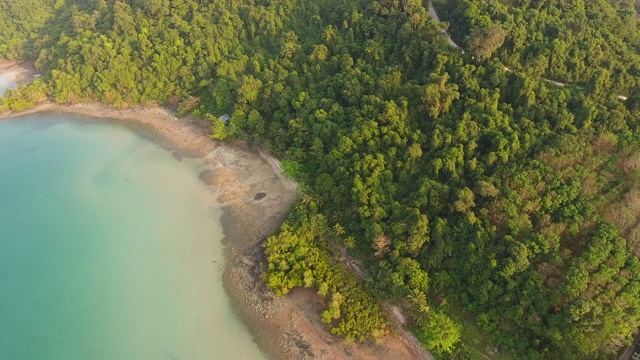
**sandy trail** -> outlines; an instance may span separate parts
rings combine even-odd
[[[432,3],[430,1],[429,6],[429,13],[432,19],[433,19],[438,22],[442,22],[441,21]],[[452,40],[450,34],[443,29],[442,31],[445,35],[449,44],[453,47],[460,49],[463,54],[464,50]]]
[[[463,49],[457,44],[453,41],[450,35],[447,31],[443,29],[442,31],[445,35],[450,46],[460,49],[462,53],[465,53]],[[431,18],[438,22],[442,22],[441,21],[434,7],[433,6],[432,2],[429,2],[429,13]],[[540,79],[546,82],[559,87],[563,87],[571,84],[569,84],[541,77]],[[617,97],[619,100],[626,101],[628,98],[622,95],[618,95]],[[508,67],[504,66],[505,71],[512,72],[514,71]]]

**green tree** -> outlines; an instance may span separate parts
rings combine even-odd
[[[432,312],[428,317],[424,325],[417,332],[418,338],[426,348],[440,354],[448,353],[452,352],[456,344],[459,342],[461,333],[460,326],[445,314],[440,312]]]
[[[469,52],[477,62],[483,62],[491,57],[494,52],[502,46],[508,33],[498,24],[485,28],[473,28],[468,37],[467,44],[467,48]]]

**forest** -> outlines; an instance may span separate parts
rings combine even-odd
[[[441,18],[450,22],[450,30],[454,38],[467,46],[481,30],[497,26],[508,34],[503,45],[495,54],[507,67],[529,74],[544,74],[547,78],[584,87],[591,90],[598,88],[608,89],[610,93],[626,95],[638,88],[640,71],[640,34],[637,30],[636,10],[633,1],[626,0],[620,1],[582,1],[573,2],[554,0],[546,2],[522,1],[435,0]]]
[[[640,325],[640,223],[640,34],[632,2],[595,0],[509,1],[446,0],[435,4],[447,25],[430,19],[427,4],[416,0],[314,0],[88,0],[31,1],[0,3],[0,57],[34,60],[43,77],[6,94],[1,107],[18,111],[48,97],[60,103],[99,101],[117,106],[156,104],[174,106],[180,113],[212,122],[214,139],[240,139],[269,151],[280,159],[287,174],[301,183],[302,194],[282,227],[264,242],[268,264],[262,278],[281,296],[295,287],[311,287],[327,302],[320,317],[331,331],[349,342],[375,340],[392,331],[380,302],[394,303],[409,311],[417,338],[441,359],[477,359],[465,332],[471,325],[483,332],[507,359],[614,359]],[[364,280],[343,269],[335,257],[341,248],[363,261],[366,272]],[[462,42],[465,54],[449,46],[440,31],[448,26],[455,40]],[[539,79],[541,75],[572,84],[561,88]],[[227,124],[217,119],[225,112],[232,116]]]

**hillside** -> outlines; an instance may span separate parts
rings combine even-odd
[[[382,298],[408,308],[419,339],[442,357],[463,358],[474,356],[468,341],[458,342],[462,320],[477,325],[508,357],[538,359],[613,358],[640,325],[640,185],[640,111],[634,90],[639,84],[635,67],[639,42],[625,30],[637,28],[636,20],[600,1],[584,0],[584,15],[603,14],[601,21],[564,22],[573,7],[539,5],[556,15],[539,43],[534,22],[521,21],[541,12],[497,2],[449,2],[450,9],[475,8],[463,14],[450,10],[440,15],[451,22],[454,40],[473,33],[475,39],[463,45],[486,48],[503,31],[504,44],[476,59],[449,46],[422,2],[321,0],[233,1],[178,0],[100,1],[66,0],[48,8],[51,15],[23,54],[38,54],[36,65],[43,73],[42,84],[30,92],[45,93],[58,102],[100,101],[121,106],[158,102],[213,122],[217,139],[241,139],[266,149],[282,159],[284,170],[302,185],[304,193],[280,231],[266,241],[268,268],[263,278],[280,295],[295,287],[312,287],[326,300],[327,308],[320,316],[333,332],[351,342],[378,338],[389,332],[386,316],[377,303]],[[344,248],[363,261],[367,273],[363,282],[337,265],[334,254]],[[556,50],[537,57],[529,54],[542,44],[567,47],[562,62],[555,62]],[[586,31],[560,45],[566,29],[577,26],[623,32]],[[4,101],[5,108],[21,97],[37,98],[25,88],[12,92]],[[538,80],[540,74],[579,85],[561,88]],[[599,57],[590,64],[584,54],[595,54],[585,43],[601,49]],[[227,112],[232,116],[227,124],[216,119]],[[629,91],[629,101],[618,101],[617,95]],[[506,72],[504,64],[519,70]],[[3,11],[0,24],[8,20]]]
[[[495,54],[508,66],[535,76],[542,74],[553,80],[583,86],[591,93],[607,89],[599,95],[605,97],[612,94],[633,95],[636,102],[640,71],[640,34],[633,1],[615,1],[593,0],[573,2],[557,0],[543,2],[529,1],[440,0],[436,5],[442,18],[450,23],[450,30],[454,38],[467,46],[477,32],[497,25],[508,33],[504,45]]]

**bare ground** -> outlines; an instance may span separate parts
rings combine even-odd
[[[33,79],[37,72],[32,61],[26,61],[21,63],[17,63],[4,59],[0,59],[0,73],[13,73],[14,82],[18,85]]]
[[[277,160],[240,142],[218,142],[210,139],[211,127],[203,121],[189,118],[179,120],[172,111],[158,107],[136,107],[120,109],[100,104],[57,105],[51,102],[44,102],[22,113],[0,112],[0,119],[42,112],[56,112],[89,116],[123,124],[147,136],[172,152],[177,157],[203,157],[211,169],[201,174],[201,179],[215,189],[216,200],[224,210],[222,221],[225,235],[226,266],[223,275],[225,287],[237,313],[249,326],[257,343],[272,359],[431,359],[430,355],[420,347],[416,340],[399,325],[398,334],[386,336],[380,344],[371,343],[348,345],[330,333],[320,321],[320,311],[324,306],[323,299],[308,289],[296,289],[286,296],[277,297],[265,285],[260,276],[265,262],[262,241],[280,225],[296,195],[296,184],[282,177]],[[11,67],[0,62],[0,72]]]

